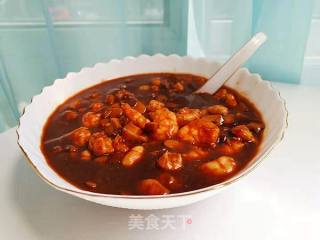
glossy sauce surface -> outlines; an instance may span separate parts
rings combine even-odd
[[[108,81],[84,90],[68,99],[55,110],[49,118],[43,131],[42,144],[42,151],[51,167],[61,176],[69,182],[82,189],[94,192],[113,194],[144,195],[178,193],[198,189],[219,183],[231,177],[243,168],[255,155],[262,138],[264,125],[261,116],[252,103],[233,90],[226,88],[221,89],[213,96],[209,94],[191,94],[207,80],[201,77],[183,74],[172,74],[162,73],[156,74],[136,75]],[[166,118],[165,114],[173,118],[163,136],[159,131]],[[163,104],[159,109],[151,111],[150,100],[155,100]],[[130,135],[132,129],[142,136]],[[74,132],[80,128],[85,131]],[[164,116],[158,123],[157,118]],[[188,134],[194,134],[190,140]],[[130,134],[123,132],[128,130]],[[120,142],[121,146],[115,145]],[[132,155],[127,156],[130,151]],[[159,114],[154,113],[158,110]]]

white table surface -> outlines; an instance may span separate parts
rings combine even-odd
[[[209,199],[184,207],[164,210],[146,211],[141,211],[113,208],[99,205],[67,195],[52,188],[39,178],[25,160],[16,143],[15,128],[0,134],[1,171],[0,176],[0,239],[21,239],[25,240],[48,239],[84,239],[89,240],[102,239],[161,239],[243,239],[247,240],[282,239],[301,239],[316,240],[320,239],[320,109],[320,88],[314,88],[290,85],[276,84],[282,95],[286,99],[289,112],[289,127],[283,141],[273,152],[256,170],[234,185]],[[189,215],[192,220],[192,224],[187,224],[185,228],[176,222],[173,229],[147,230],[129,230],[128,226],[129,218],[133,214],[139,214],[144,218],[152,214],[161,219],[167,214],[177,220],[182,215]]]

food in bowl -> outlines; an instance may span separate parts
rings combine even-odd
[[[257,152],[263,136],[264,123],[261,115],[253,104],[234,90],[224,87],[212,95],[207,93],[192,93],[207,80],[203,77],[187,74],[158,73],[129,76],[107,81],[84,90],[68,99],[53,112],[47,121],[43,130],[41,148],[48,163],[59,175],[72,184],[83,190],[100,193],[126,195],[159,195],[191,191],[220,183],[230,178],[243,169],[253,158]]]

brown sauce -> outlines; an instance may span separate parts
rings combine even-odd
[[[50,166],[64,179],[81,189],[95,192],[111,194],[146,195],[175,193],[189,191],[217,184],[231,177],[243,168],[255,155],[261,141],[264,125],[261,116],[254,105],[234,90],[224,87],[214,95],[206,94],[191,94],[207,80],[202,77],[184,74],[161,73],[130,76],[104,82],[84,90],[66,100],[50,116],[43,130],[41,148]],[[156,100],[163,104],[159,107],[150,105],[150,100]]]

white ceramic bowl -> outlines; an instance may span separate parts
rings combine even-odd
[[[176,73],[188,73],[208,77],[217,70],[220,65],[214,61],[202,58],[182,57],[175,55],[166,56],[158,54],[153,56],[142,55],[138,57],[128,57],[122,60],[113,60],[107,63],[99,63],[91,68],[83,68],[79,73],[70,73],[63,79],[57,79],[52,86],[45,87],[41,94],[34,97],[30,105],[26,107],[23,115],[20,119],[20,125],[17,131],[18,137],[18,143],[32,166],[39,176],[49,184],[59,190],[84,199],[109,206],[136,209],[155,209],[175,207],[189,204],[211,196],[215,194],[248,173],[259,164],[262,160],[282,138],[287,124],[287,112],[284,101],[272,87],[270,83],[261,79],[259,75],[250,73],[247,69],[240,69],[226,84],[251,100],[262,114],[266,124],[263,140],[257,154],[245,168],[234,176],[226,181],[216,185],[193,191],[162,196],[128,196],[94,193],[82,190],[72,185],[59,176],[51,169],[41,151],[40,146],[41,136],[43,127],[49,115],[54,111],[57,106],[76,93],[93,85],[119,77],[143,73],[167,72]]]

